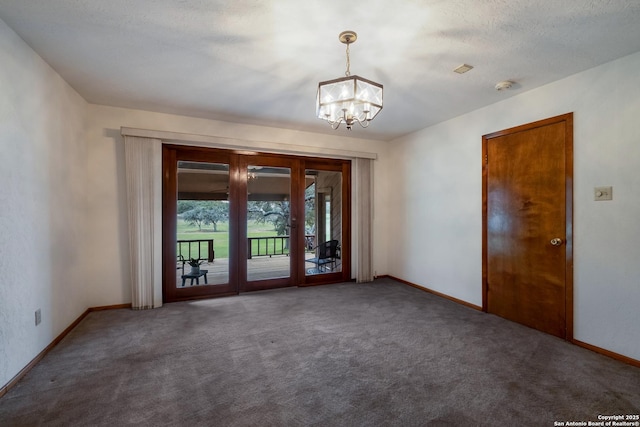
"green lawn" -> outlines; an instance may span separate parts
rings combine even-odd
[[[214,239],[214,249],[216,258],[228,258],[228,249],[229,245],[228,232],[228,223],[221,223],[217,226],[218,231],[214,232],[211,226],[204,227],[199,231],[197,226],[192,226],[178,218],[177,229],[177,240],[187,240]],[[258,223],[254,221],[248,221],[248,237],[265,237],[277,235],[272,224],[268,223]],[[207,250],[207,243],[201,243],[201,257],[206,258]],[[185,257],[189,257],[186,243],[183,245],[182,252]],[[197,252],[192,254],[192,257],[197,256]],[[192,251],[195,249],[192,244]]]

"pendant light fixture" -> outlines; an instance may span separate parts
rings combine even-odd
[[[317,102],[317,114],[318,118],[325,120],[336,130],[344,121],[348,130],[352,130],[352,125],[356,122],[365,129],[382,109],[383,99],[383,85],[363,78],[356,75],[350,76],[350,44],[356,42],[357,34],[353,31],[345,31],[339,34],[339,40],[346,45],[346,68],[345,77],[318,83]]]

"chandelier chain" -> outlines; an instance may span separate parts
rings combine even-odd
[[[345,76],[349,77],[350,75],[350,52],[349,47],[350,43],[348,41],[346,44],[346,69]]]

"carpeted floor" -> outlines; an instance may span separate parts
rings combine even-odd
[[[640,414],[640,370],[514,323],[448,301],[388,279],[382,279],[370,284],[343,284],[252,293],[234,297],[164,305],[162,309],[143,311],[119,310],[93,312],[0,401],[0,426],[369,426],[482,425],[553,426],[555,421],[597,421],[599,415]]]

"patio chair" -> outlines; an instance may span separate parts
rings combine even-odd
[[[338,258],[340,260],[340,248],[338,240],[330,240],[320,244],[315,248],[316,252],[316,257],[308,259],[305,261],[315,264],[317,267],[318,272],[322,272],[333,271],[336,267]]]

